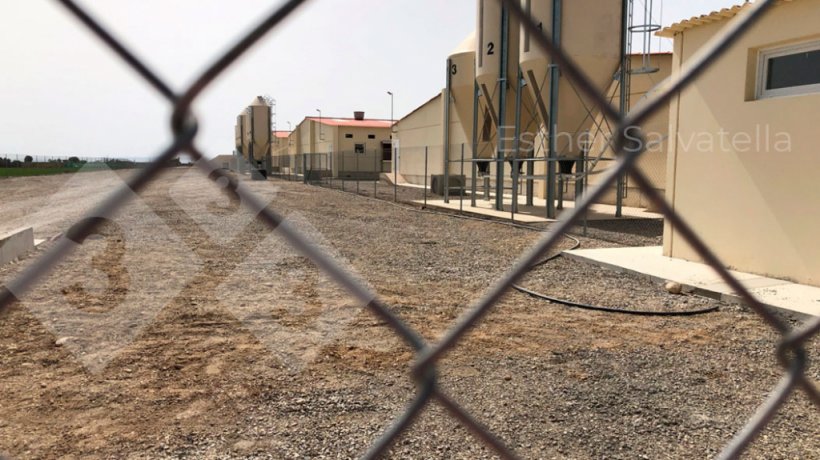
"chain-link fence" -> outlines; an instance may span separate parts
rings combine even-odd
[[[294,164],[294,167],[274,168],[274,177],[303,181],[311,184],[442,211],[508,221],[514,224],[527,223],[543,227],[556,220],[548,217],[546,203],[546,157],[541,157],[503,160],[506,172],[503,187],[503,209],[494,213],[497,180],[495,174],[497,160],[487,158],[473,159],[471,146],[463,143],[450,145],[448,150],[440,145],[418,147],[396,147],[394,154],[399,160],[394,174],[391,161],[382,159],[383,151],[341,152],[274,157],[274,164]],[[662,244],[663,220],[641,189],[635,186],[626,177],[620,202],[614,198],[619,188],[614,185],[607,188],[607,193],[589,207],[573,233],[629,246],[653,246]],[[576,197],[581,197],[598,184],[599,179],[614,163],[614,158],[602,154],[586,157],[580,173],[575,170],[577,161],[572,161],[566,173],[556,175],[557,195],[555,206],[558,211],[575,206]],[[653,149],[644,154],[635,167],[647,175],[658,193],[665,193],[666,152]]]
[[[276,155],[272,156],[271,176],[277,178],[292,181],[313,181],[330,176],[332,169],[332,154],[320,153],[304,153],[306,154],[284,155]]]
[[[641,125],[715,61],[777,1],[768,0],[755,3],[734,19],[660,90],[641,106],[626,114],[619,113],[584,75],[562,49],[554,44],[525,14],[518,0],[499,0],[520,20],[535,42],[550,55],[565,77],[572,80],[583,95],[591,100],[614,127],[616,156],[612,165],[578,201],[573,209],[566,210],[537,244],[529,251],[468,310],[437,343],[429,342],[402,320],[372,292],[275,211],[224,172],[210,168],[202,161],[196,163],[210,178],[223,184],[256,214],[257,219],[278,232],[292,247],[308,258],[337,283],[348,291],[415,351],[416,359],[410,372],[418,387],[416,396],[407,408],[371,446],[365,458],[379,458],[404,433],[425,407],[435,401],[502,458],[518,458],[514,452],[445,392],[439,385],[437,365],[493,308],[529,268],[544,258],[583,217],[587,210],[606,195],[622,174],[629,174],[631,188],[638,191],[721,277],[780,337],[776,352],[783,369],[782,379],[736,437],[728,443],[719,458],[738,458],[780,410],[790,395],[801,390],[815,405],[820,406],[820,392],[806,372],[809,360],[804,344],[820,332],[820,318],[815,318],[794,329],[760,302],[725,266],[714,253],[660,194],[644,171],[635,168],[647,147],[641,140]],[[45,276],[47,272],[100,227],[137,192],[142,191],[177,154],[187,153],[199,161],[204,157],[195,142],[199,125],[190,107],[211,83],[251,47],[306,1],[289,0],[249,31],[181,94],[176,93],[152,70],[72,0],[58,1],[153,87],[173,108],[171,123],[175,138],[149,165],[128,179],[127,186],[105,199],[88,217],[79,221],[42,256],[0,291],[0,308],[5,311]]]

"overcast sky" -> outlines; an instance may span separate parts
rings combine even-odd
[[[475,28],[475,0],[312,0],[249,52],[208,89],[194,106],[202,127],[197,141],[209,156],[232,152],[234,116],[258,94],[269,94],[277,101],[278,129],[285,129],[321,109],[324,116],[352,116],[353,110],[364,110],[369,117],[390,118],[389,90],[395,92],[395,118],[401,117],[434,95],[444,84],[444,59]],[[170,139],[168,105],[53,0],[0,0],[0,155],[11,154],[147,157],[155,155]],[[180,92],[219,52],[238,39],[242,31],[259,20],[282,0],[86,0],[80,2]],[[666,24],[740,2],[737,0],[665,0],[662,23]],[[660,16],[660,0],[655,0],[655,16]]]

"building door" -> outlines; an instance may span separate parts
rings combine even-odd
[[[392,172],[393,168],[392,164],[393,154],[393,147],[392,142],[382,142],[382,157],[381,166],[382,164],[381,172]]]

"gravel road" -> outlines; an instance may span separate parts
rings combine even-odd
[[[0,319],[0,450],[15,458],[257,458],[286,459],[359,457],[404,409],[416,391],[408,372],[415,356],[385,325],[329,280],[214,185],[187,168],[168,171]],[[742,306],[722,305],[716,313],[684,318],[623,316],[567,308],[512,292],[439,363],[440,385],[524,458],[621,459],[650,458],[712,458],[739,430],[783,374],[775,359],[776,334]],[[371,287],[403,319],[429,341],[437,340],[541,234],[504,225],[419,212],[330,189],[271,179],[267,182],[242,181]],[[714,305],[712,300],[666,293],[660,284],[560,257],[528,274],[523,285],[553,296],[617,307],[678,311]],[[110,191],[128,172],[3,180],[1,214],[14,216],[2,228],[33,224],[38,237],[62,232],[100,195]],[[799,394],[791,399],[746,455],[756,459],[820,459],[820,410]],[[388,458],[496,458],[441,408],[432,404],[394,447]],[[0,268],[0,282],[8,282],[52,243],[44,243],[31,258]],[[612,247],[614,242],[581,237],[583,247]],[[809,343],[810,356],[820,356],[820,342]]]

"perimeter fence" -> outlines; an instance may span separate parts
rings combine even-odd
[[[417,147],[396,147],[390,156],[380,149],[280,156],[273,156],[273,177],[320,186],[439,211],[508,221],[512,223],[544,227],[556,220],[549,218],[545,200],[547,178],[544,158],[513,160],[504,160],[507,173],[503,184],[504,196],[501,208],[496,208],[495,199],[496,193],[495,159],[473,159],[470,146],[466,144],[454,144],[449,147],[449,169],[445,175],[445,148],[440,145]],[[593,237],[627,246],[656,246],[662,244],[663,220],[643,191],[625,178],[619,210],[617,197],[618,185],[610,186],[602,197],[585,210],[577,226],[570,231],[574,234]],[[557,196],[554,206],[558,212],[574,207],[575,202],[597,185],[598,180],[614,164],[614,158],[586,158],[582,174],[571,168],[566,168],[564,173],[557,174]],[[664,193],[666,157],[663,152],[651,152],[636,167],[649,177],[656,191]],[[399,158],[394,171],[392,158]],[[531,174],[524,171],[532,163]],[[577,167],[575,160],[569,166]]]

